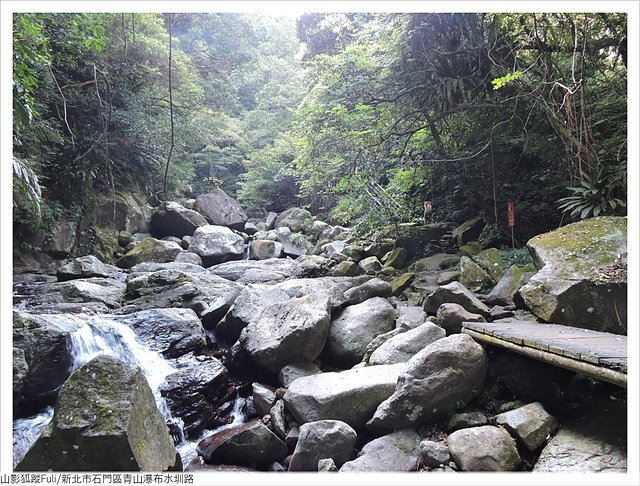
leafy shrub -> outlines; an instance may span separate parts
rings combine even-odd
[[[620,191],[622,183],[622,174],[617,174],[604,167],[596,167],[590,174],[584,174],[580,186],[572,187],[568,187],[568,190],[572,192],[572,196],[562,198],[557,202],[561,203],[559,207],[564,213],[569,212],[570,217],[575,219],[579,218],[584,219],[601,215],[609,215],[616,214],[627,205],[615,195]]]

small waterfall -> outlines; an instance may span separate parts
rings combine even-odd
[[[182,461],[185,466],[189,464],[197,455],[196,449],[199,442],[203,439],[213,434],[227,429],[245,422],[247,417],[244,412],[244,408],[247,403],[248,398],[243,398],[238,395],[234,402],[232,413],[231,411],[232,421],[228,424],[223,425],[211,430],[204,430],[198,439],[194,441],[184,441],[177,445],[177,449],[180,454]],[[225,407],[223,404],[221,408]]]
[[[182,420],[173,418],[164,399],[159,392],[159,387],[168,375],[175,371],[174,367],[158,353],[150,350],[139,343],[132,329],[121,323],[107,317],[83,315],[56,314],[45,316],[49,320],[54,320],[59,327],[68,329],[71,333],[72,351],[74,358],[71,372],[76,370],[98,355],[103,354],[111,356],[129,364],[139,366],[146,378],[153,392],[158,408],[165,418],[180,429]],[[53,407],[48,407],[45,411],[35,416],[13,421],[14,466],[19,463],[30,448],[53,418]]]

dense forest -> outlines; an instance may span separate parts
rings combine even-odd
[[[100,200],[114,198],[122,191],[136,191],[150,202],[191,197],[219,186],[257,215],[301,205],[335,223],[350,225],[363,232],[385,224],[420,220],[424,197],[432,197],[435,221],[450,219],[453,211],[481,212],[488,224],[480,238],[485,246],[512,243],[506,232],[506,202],[514,199],[519,217],[515,235],[518,242],[572,220],[607,214],[625,214],[627,141],[626,102],[626,14],[520,13],[388,13],[309,13],[296,19],[244,14],[167,14],[145,13],[105,14],[24,13],[13,16],[14,224],[18,241],[28,248],[29,235],[46,232],[56,220],[83,221]]]

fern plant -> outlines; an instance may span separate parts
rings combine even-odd
[[[601,215],[607,215],[614,214],[626,205],[624,201],[615,196],[621,185],[620,178],[603,167],[597,167],[589,174],[584,174],[583,178],[579,186],[571,187],[567,189],[574,194],[558,200],[560,209],[564,212],[569,212],[570,217],[584,219]]]

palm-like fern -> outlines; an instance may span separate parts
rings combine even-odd
[[[570,212],[570,217],[583,219],[594,216],[613,214],[620,208],[625,207],[625,202],[614,196],[620,185],[620,179],[603,167],[597,167],[589,174],[584,174],[580,186],[567,188],[574,194],[558,200],[560,204],[559,208],[566,212]]]

